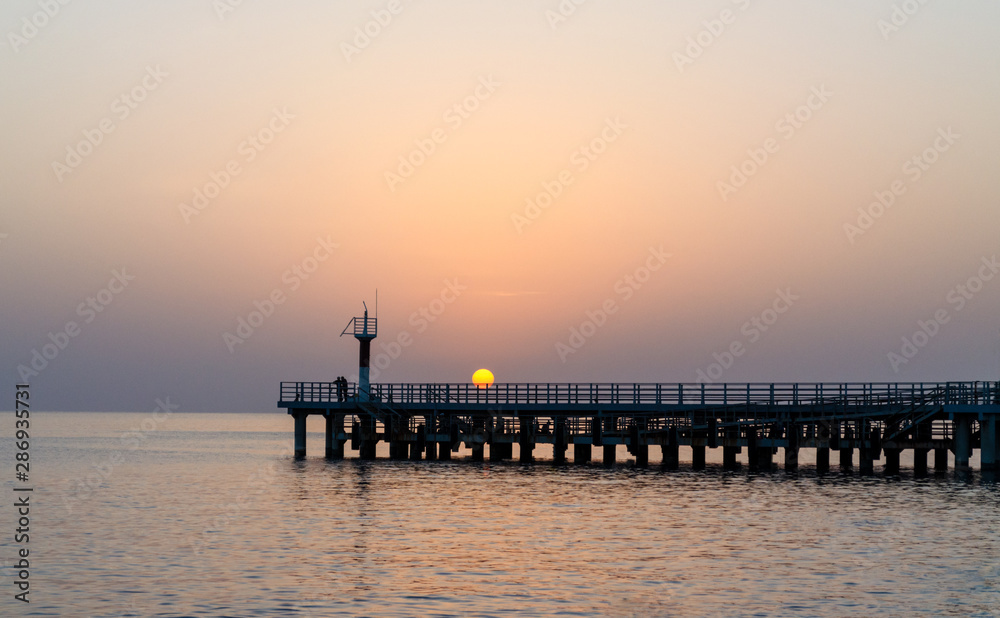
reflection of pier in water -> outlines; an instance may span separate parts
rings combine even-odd
[[[829,470],[831,450],[838,452],[840,467],[852,467],[856,449],[862,471],[872,470],[875,462],[884,458],[885,473],[897,473],[902,449],[913,450],[915,474],[926,473],[931,450],[935,469],[947,469],[949,452],[953,453],[956,469],[968,469],[974,450],[979,450],[982,470],[998,470],[997,446],[1000,441],[1000,382],[777,384],[500,384],[484,389],[468,384],[368,384],[364,378],[360,384],[321,382],[282,382],[278,405],[295,418],[295,452],[298,457],[306,454],[306,417],[319,414],[326,419],[325,448],[327,458],[343,458],[348,447],[364,459],[374,459],[378,441],[387,441],[392,459],[449,459],[463,444],[472,451],[472,460],[513,460],[515,443],[520,461],[531,461],[536,444],[552,444],[555,462],[565,462],[570,447],[574,463],[590,462],[593,447],[602,448],[605,463],[613,463],[617,446],[625,445],[637,465],[647,465],[650,446],[661,448],[664,467],[677,467],[680,447],[690,448],[694,469],[704,467],[707,448],[722,448],[724,467],[738,467],[737,456],[745,448],[750,469],[771,469],[778,449],[783,449],[785,469],[797,469],[800,449],[815,449],[816,469]]]

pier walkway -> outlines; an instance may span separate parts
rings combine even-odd
[[[295,455],[306,455],[306,418],[313,413],[326,419],[325,455],[329,458],[342,458],[349,447],[362,458],[373,459],[378,441],[388,442],[391,459],[449,459],[464,443],[475,459],[512,460],[516,444],[520,461],[531,461],[536,444],[552,444],[555,462],[562,464],[571,448],[574,463],[590,462],[593,447],[602,448],[604,462],[614,462],[616,447],[623,444],[639,466],[648,464],[649,447],[659,447],[665,468],[678,467],[679,447],[690,447],[693,468],[704,468],[706,448],[722,448],[724,467],[738,467],[737,457],[745,448],[750,469],[770,469],[780,448],[784,450],[784,468],[797,469],[800,448],[814,449],[817,470],[829,470],[831,449],[838,453],[841,468],[852,468],[856,450],[861,471],[871,470],[883,457],[886,474],[898,473],[900,452],[908,448],[914,453],[914,473],[926,473],[929,453],[934,451],[934,469],[946,469],[952,452],[956,469],[967,469],[977,449],[982,470],[1000,470],[997,451],[1000,440],[1000,382],[884,383],[556,384],[497,384],[485,389],[469,384],[378,384],[364,385],[327,382],[281,382],[278,405],[295,418]]]

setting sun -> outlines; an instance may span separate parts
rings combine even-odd
[[[487,388],[494,383],[494,375],[490,370],[484,369],[478,369],[473,375],[472,379],[473,383],[481,389]]]

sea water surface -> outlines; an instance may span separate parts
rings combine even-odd
[[[0,614],[50,616],[499,616],[503,615],[634,616],[769,615],[1000,615],[1000,489],[977,473],[962,479],[953,473],[916,480],[907,469],[899,477],[798,473],[725,472],[715,466],[701,472],[635,468],[624,459],[614,467],[508,463],[323,461],[321,433],[310,433],[310,458],[297,461],[290,456],[292,420],[284,414],[32,413],[31,457],[30,605],[14,601],[14,509],[3,507],[3,556],[7,574]],[[9,465],[8,497],[13,496],[13,444],[5,439],[0,455]]]

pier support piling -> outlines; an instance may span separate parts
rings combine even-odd
[[[784,452],[784,468],[786,471],[793,472],[798,470],[798,460],[799,452],[798,448],[785,447]]]
[[[528,463],[533,461],[533,450],[535,445],[533,431],[534,419],[529,417],[521,417],[520,421],[519,450],[519,460],[523,463]]]
[[[948,469],[948,463],[949,459],[948,455],[949,451],[947,448],[938,448],[934,450],[934,468],[935,472],[946,472]],[[926,471],[926,464],[925,469]]]
[[[972,427],[971,419],[965,415],[961,415],[956,418],[954,422],[954,439],[955,469],[958,471],[965,471],[969,470],[969,462],[971,457]]]
[[[585,464],[591,462],[592,452],[592,446],[588,444],[582,444],[576,443],[574,446],[573,460],[575,464]]]
[[[843,447],[839,449],[839,464],[842,471],[849,471],[853,469],[853,448],[849,447]],[[844,443],[842,439],[842,444]]]
[[[307,414],[300,411],[293,412],[294,424],[294,458],[302,458],[306,457],[306,424]]]
[[[735,470],[739,468],[740,464],[737,459],[737,455],[740,447],[732,446],[723,446],[723,468],[726,470]]]
[[[830,449],[825,447],[816,447],[816,471],[820,474],[825,474],[829,472],[830,462]]]
[[[885,457],[885,462],[884,473],[888,475],[898,475],[900,468],[900,449],[889,449],[884,449]]]
[[[679,466],[679,446],[676,444],[665,444],[661,446],[662,454],[662,464],[665,469],[670,470],[677,470]]]
[[[913,453],[914,464],[913,467],[915,476],[920,477],[926,476],[928,471],[928,454],[929,450],[925,448],[914,448]]]
[[[1000,461],[998,461],[998,442],[1000,442],[1000,415],[993,414],[985,416],[980,422],[981,431],[980,446],[981,471],[995,471],[1000,470]]]
[[[703,445],[692,445],[692,470],[704,470],[706,463],[706,447]]]

